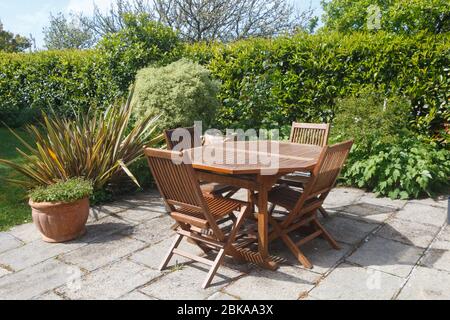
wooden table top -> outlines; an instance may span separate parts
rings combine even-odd
[[[253,141],[249,142],[229,142],[221,144],[215,144],[187,150],[192,160],[193,166],[196,169],[209,171],[217,173],[237,175],[244,174],[257,174],[268,175],[283,174],[298,171],[310,170],[314,168],[320,155],[322,148],[317,146],[296,144],[295,143],[274,141]]]

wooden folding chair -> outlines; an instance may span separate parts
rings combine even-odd
[[[240,256],[233,243],[238,237],[238,232],[242,225],[246,216],[251,214],[251,209],[246,202],[209,196],[202,193],[193,165],[183,162],[183,153],[152,149],[146,149],[145,151],[151,171],[161,194],[170,210],[171,216],[178,224],[176,230],[177,236],[159,270],[166,268],[174,254],[211,266],[210,270],[202,288],[208,287],[227,254],[236,258]],[[185,236],[206,252],[213,250],[219,250],[214,261],[180,250],[178,246]],[[233,213],[239,211],[238,217]]]
[[[290,140],[293,143],[315,145],[325,147],[328,143],[330,128],[330,124],[297,123],[295,121],[292,125]]]
[[[328,144],[330,129],[330,124],[322,123],[324,124],[306,123],[298,123],[294,122],[291,129],[290,142],[293,143],[315,145],[322,147],[324,147]],[[310,177],[310,172],[294,172],[296,173],[289,174],[279,179],[279,184],[285,184],[289,186],[294,187],[303,188],[304,184],[307,183]],[[321,208],[321,213],[326,217],[329,215]]]
[[[311,177],[305,185],[303,191],[295,190],[285,185],[274,187],[269,193],[268,199],[272,204],[270,222],[273,230],[269,236],[270,242],[280,237],[287,246],[297,258],[301,264],[307,268],[312,268],[312,264],[301,251],[298,247],[320,236],[324,237],[334,249],[339,249],[339,245],[320,223],[317,217],[317,212],[322,206],[329,193],[333,188],[351,149],[354,141],[348,141],[337,145],[325,147],[319,159],[318,163],[312,173]],[[291,238],[288,234],[310,224],[314,231],[296,243]],[[272,214],[274,206],[280,206],[287,210],[283,216],[275,218]]]
[[[167,130],[164,132],[167,146],[169,150],[174,150],[182,142],[182,146],[176,151],[181,151],[202,146],[203,142],[202,138],[197,132],[194,127],[190,127],[186,128],[183,128]],[[202,192],[216,196],[222,196],[226,198],[230,198],[239,191],[239,188],[233,186],[225,185],[217,183],[211,183],[201,182],[201,186]],[[175,137],[175,133],[179,133],[179,135]],[[180,129],[185,131],[176,131]],[[186,139],[190,139],[187,142]]]

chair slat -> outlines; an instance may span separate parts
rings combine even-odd
[[[330,125],[328,124],[297,123],[293,122],[292,127],[290,141],[294,143],[315,145],[320,146],[326,146],[328,142],[329,133]]]

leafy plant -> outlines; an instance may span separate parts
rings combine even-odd
[[[166,129],[175,128],[181,126],[192,126],[195,121],[199,120],[203,121],[205,127],[209,125],[214,118],[219,103],[216,97],[219,89],[219,83],[211,79],[209,71],[203,67],[186,59],[182,59],[165,67],[151,67],[140,70],[136,78],[136,85],[135,94],[132,101],[135,117],[151,116],[160,115],[159,124],[162,129]]]
[[[340,141],[347,139],[354,139],[356,144],[361,148],[366,148],[369,153],[374,141],[381,143],[394,143],[398,140],[411,135],[408,129],[411,118],[411,108],[410,103],[406,98],[395,96],[391,96],[387,97],[372,86],[363,89],[354,96],[338,99],[336,106],[336,115],[333,121],[333,134],[335,140]]]
[[[57,202],[69,203],[86,198],[92,195],[93,191],[93,185],[91,181],[80,178],[73,178],[65,181],[61,181],[51,185],[44,187],[38,187],[31,191],[29,195],[32,201],[37,203],[48,202],[56,203]]]
[[[16,170],[29,179],[26,181],[9,180],[10,181],[30,187],[51,185],[61,180],[65,181],[74,177],[83,177],[92,180],[95,191],[99,190],[108,185],[120,185],[123,178],[127,176],[138,183],[128,167],[143,156],[143,146],[150,146],[162,140],[162,136],[157,132],[156,125],[157,117],[147,116],[140,119],[129,129],[132,108],[130,103],[132,95],[131,93],[125,105],[112,106],[104,112],[96,111],[91,115],[79,112],[74,119],[66,119],[55,116],[51,117],[43,114],[43,127],[32,125],[25,127],[34,143],[30,144],[25,141],[17,134],[14,135],[22,142],[25,151],[17,149],[26,160],[26,164],[18,164],[12,161],[0,160],[0,162]]]
[[[149,18],[148,14],[123,14],[123,28],[119,31],[115,33],[109,33],[99,42],[98,49],[104,57],[108,70],[110,70],[112,77],[122,92],[126,92],[134,80],[137,71],[152,64],[158,64],[163,65],[178,60],[181,52],[181,43],[177,33],[170,28]]]
[[[431,196],[438,192],[442,194],[448,191],[450,174],[450,151],[443,149],[439,149],[436,145],[425,143],[415,138],[407,138],[395,144],[384,144],[373,141],[372,153],[367,153],[367,149],[356,146],[350,155],[343,177],[344,183],[372,190],[379,196],[388,196],[394,199],[399,198],[403,199],[414,198],[425,195]]]

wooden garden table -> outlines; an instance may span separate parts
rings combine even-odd
[[[278,264],[270,259],[268,247],[269,239],[268,193],[280,177],[296,171],[311,171],[317,163],[322,147],[284,142],[272,142],[268,143],[263,141],[252,141],[250,142],[230,142],[200,147],[189,150],[193,166],[196,170],[201,181],[214,182],[243,188],[249,191],[249,201],[254,206],[254,192],[259,193],[257,205],[259,209],[258,216],[258,250],[249,260],[266,268],[275,270]],[[208,155],[215,155],[209,158]]]

